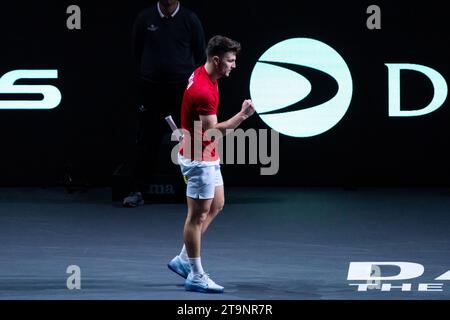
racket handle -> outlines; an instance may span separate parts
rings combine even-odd
[[[168,124],[172,130],[173,134],[174,134],[178,141],[181,141],[183,137],[182,133],[181,132],[178,128],[174,121],[173,120],[170,114],[169,116],[165,117],[165,119]]]

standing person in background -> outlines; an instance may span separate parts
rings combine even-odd
[[[140,96],[140,105],[138,109],[139,124],[136,142],[136,155],[134,159],[130,194],[123,201],[123,207],[135,207],[144,204],[142,192],[148,188],[150,177],[155,171],[159,148],[166,129],[164,117],[170,114],[174,115],[175,121],[179,123],[179,110],[182,100],[183,93],[189,77],[195,68],[204,62],[205,56],[205,40],[203,28],[197,16],[191,11],[181,6],[180,1],[172,0],[159,0],[157,4],[146,9],[139,14],[135,21],[133,28],[133,47],[137,70]]]

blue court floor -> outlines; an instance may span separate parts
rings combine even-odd
[[[202,259],[204,267],[214,280],[225,287],[225,293],[220,295],[185,292],[182,279],[167,268],[167,262],[180,251],[182,244],[182,231],[186,210],[186,204],[147,204],[142,207],[131,209],[122,208],[119,203],[111,203],[111,189],[93,189],[77,194],[66,194],[63,189],[11,188],[0,190],[0,299],[156,299],[160,300],[237,299],[299,300],[336,299],[450,299],[450,281],[434,279],[450,270],[450,189],[361,188],[357,189],[317,188],[226,188],[226,203],[223,211],[204,236]],[[393,285],[390,292],[375,288],[360,292],[350,283],[367,283],[363,281],[347,281],[349,262],[370,262],[409,262],[421,264],[425,269],[422,276],[406,280],[381,281]],[[81,289],[68,290],[69,266],[79,266]],[[400,273],[399,267],[388,266],[380,271],[382,276],[393,276]],[[427,288],[439,291],[419,291],[420,284],[431,284]],[[411,291],[401,291],[400,286],[404,283],[411,284]]]

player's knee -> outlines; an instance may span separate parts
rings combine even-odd
[[[199,219],[199,224],[203,224],[203,223],[207,218],[208,212],[204,212],[200,214]]]
[[[194,213],[191,216],[190,222],[193,224],[201,225],[206,219],[208,214],[208,211],[198,211]]]

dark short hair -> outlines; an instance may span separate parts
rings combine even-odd
[[[209,40],[206,50],[206,54],[208,58],[215,56],[221,57],[228,52],[234,52],[236,55],[240,53],[241,49],[240,43],[236,41],[221,35],[216,35]]]

